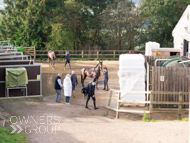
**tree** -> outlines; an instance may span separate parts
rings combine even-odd
[[[47,9],[53,6],[50,5],[56,6],[55,1],[51,0],[52,4],[49,2],[50,0],[34,0],[36,1],[30,0],[5,0],[4,2],[6,5],[5,10],[0,10],[3,15],[3,17],[2,24],[0,28],[1,32],[0,32],[4,39],[10,38],[13,43],[17,46],[23,45],[24,46],[30,46],[35,45],[37,49],[45,47],[47,40],[48,35],[51,31],[51,27],[49,20],[50,19],[57,13],[52,10],[53,9]]]
[[[6,0],[3,2],[7,4],[7,7],[6,5],[5,10],[1,10],[1,13],[3,18],[1,28],[0,26],[1,35],[3,38],[4,39],[10,38],[12,41],[13,42],[17,44],[21,44],[21,42],[25,42],[23,40],[18,38],[17,35],[22,35],[23,33],[23,24],[21,16],[22,17],[23,17],[25,12],[24,13],[24,8],[27,4],[28,3],[24,0],[21,2],[20,2],[17,0]]]
[[[112,42],[114,45],[113,49],[114,48],[115,49],[118,47],[119,50],[126,49],[131,50],[135,48],[138,44],[140,36],[139,36],[142,29],[146,23],[146,19],[141,13],[140,8],[130,1],[128,0],[124,0],[126,1],[115,1],[115,3],[114,4],[110,4],[104,12],[104,19],[105,33],[110,34],[110,38],[109,42]]]
[[[148,19],[147,27],[145,29],[145,35],[140,39],[144,39],[144,42],[150,41],[154,41],[160,43],[161,47],[172,47],[173,45],[173,41],[172,32],[179,19],[187,6],[186,4],[190,4],[190,2],[187,0],[142,0],[142,2],[141,9],[144,15],[147,15]]]
[[[54,20],[51,24],[51,32],[48,38],[49,38],[48,41],[49,41],[46,46],[49,49],[72,49],[76,50],[78,46],[79,48],[80,46],[79,38],[77,35],[77,29],[80,29],[82,26],[80,12],[81,12],[81,8],[80,3],[79,3],[74,0],[68,0],[64,1],[64,8],[62,8],[63,10],[59,13],[57,13],[57,15],[54,19]]]
[[[61,48],[61,44],[63,49],[83,49],[87,48],[91,49],[95,46],[98,45],[98,46],[102,44],[102,41],[100,37],[100,33],[102,28],[102,12],[106,7],[109,2],[109,0],[96,0],[91,1],[87,0],[66,0],[64,3],[64,11],[58,14],[58,15],[54,20],[54,21],[51,26],[55,26],[58,28],[52,27],[52,31],[49,38],[47,46],[50,47],[55,46]],[[59,35],[61,37],[56,37]]]
[[[177,14],[177,18],[180,19],[183,13],[187,7],[190,3],[190,1],[188,0],[174,0],[174,6]]]
[[[82,43],[82,44],[84,47],[86,42],[90,47],[91,48],[94,46],[102,46],[103,41],[102,40],[101,36],[101,32],[103,24],[103,12],[107,7],[109,4],[113,3],[113,0],[90,0],[92,1],[86,0],[78,0],[83,3],[83,10],[81,14],[83,19],[83,26],[84,24],[82,31],[81,29],[81,33],[84,33],[83,40],[84,38],[85,43]]]

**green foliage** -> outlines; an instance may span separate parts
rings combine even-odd
[[[17,143],[29,143],[26,138],[24,134],[25,133],[18,133],[20,134],[16,133],[11,133],[12,129],[11,131],[11,128],[4,127],[0,126],[0,142],[3,143],[14,143],[12,142]]]
[[[73,31],[68,30],[62,25],[58,24],[54,24],[53,26],[52,24],[52,31],[49,37],[50,40],[51,41],[47,43],[46,46],[47,49],[56,50],[54,49],[59,50],[69,50],[73,49],[73,40],[75,36],[75,33],[71,32]]]
[[[147,116],[146,112],[144,112],[144,114],[142,118],[142,121],[145,122],[159,122],[163,120],[161,120],[149,119]]]
[[[0,29],[2,26],[2,15],[0,13]],[[1,35],[1,31],[0,33],[0,40],[4,40],[3,39]]]
[[[177,18],[180,19],[183,13],[187,7],[190,3],[190,1],[188,0],[174,0],[176,13],[177,13]]]
[[[105,34],[106,37],[108,37],[108,43],[106,44],[110,43],[110,45],[114,45],[114,46],[113,50],[116,46],[120,50],[126,49],[131,50],[135,48],[135,47],[139,45],[139,40],[141,31],[143,30],[146,23],[146,21],[147,17],[144,15],[142,15],[140,7],[135,5],[135,4],[128,0],[123,0],[125,1],[115,1],[115,3],[108,5],[106,10],[104,12],[104,16],[103,14],[104,20],[104,26],[106,30],[104,34]]]
[[[142,121],[146,122],[147,120],[148,122],[148,118],[145,111],[144,110],[144,114],[142,118]]]
[[[20,2],[20,0],[10,0],[8,1],[3,1],[8,5],[5,7],[5,11],[0,11],[3,15],[2,27],[0,27],[1,31],[1,35],[5,38],[4,39],[10,38],[13,43],[17,46],[24,45],[22,46],[27,46],[36,45],[38,50],[38,47],[43,47],[46,40],[46,35],[48,31],[46,26],[47,24],[44,18],[43,17],[46,11],[44,9],[45,5],[45,1],[37,0],[36,1],[24,0]]]
[[[183,118],[182,121],[189,121],[189,118]]]
[[[0,24],[1,26],[2,17],[1,13],[0,16]]]
[[[77,28],[80,28],[82,24],[81,25],[80,14],[81,8],[79,3],[74,0],[68,0],[64,1],[65,10],[64,12],[60,14],[59,20],[51,23],[51,33],[48,37],[48,41],[50,42],[47,42],[46,47],[48,49],[56,49],[63,50],[74,49],[75,51],[75,47],[80,46],[79,38],[77,36]],[[60,19],[61,16],[62,19]]]
[[[173,38],[171,33],[176,24],[187,6],[190,2],[189,0],[142,0],[140,5],[136,5],[130,0],[73,0],[27,0],[3,0],[6,5],[5,10],[0,10],[0,40],[7,40],[8,37],[15,46],[36,46],[37,49],[68,50],[83,50],[116,49],[127,49],[131,50],[136,49],[141,49],[145,42],[150,41],[155,41],[160,43],[162,47],[169,47],[173,46]]]
[[[183,3],[181,3],[181,0],[142,0],[142,3],[141,8],[144,15],[147,15],[148,18],[147,27],[145,27],[145,32],[142,38],[144,42],[147,41],[154,41],[160,43],[161,47],[171,47],[173,46],[173,42],[172,31],[177,23],[180,17],[181,17],[184,10],[184,9],[188,6],[184,4],[190,4],[189,0],[183,0]],[[181,7],[180,8],[180,9],[177,8]]]
[[[189,118],[184,118],[181,120],[174,120],[172,121],[177,121],[177,122],[181,121],[185,122],[189,121]]]

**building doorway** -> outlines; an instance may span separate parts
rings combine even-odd
[[[188,41],[184,39],[184,44],[183,48],[184,46],[183,51],[183,56],[188,56],[189,50],[189,42]]]

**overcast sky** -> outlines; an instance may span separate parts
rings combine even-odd
[[[3,2],[3,0],[0,0],[0,5],[1,5],[5,4]]]
[[[0,0],[0,5],[3,5],[4,4],[3,0]]]

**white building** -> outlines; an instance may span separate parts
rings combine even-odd
[[[176,49],[180,49],[180,55],[183,56],[188,56],[190,59],[190,51],[189,47],[190,48],[189,44],[190,38],[190,5],[188,5],[188,6],[180,19],[172,32],[172,35],[174,39],[174,48]]]

